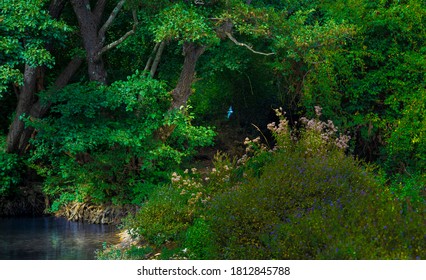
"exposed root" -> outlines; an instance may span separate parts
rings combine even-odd
[[[91,205],[85,202],[80,203],[78,202],[74,202],[66,205],[59,211],[55,214],[58,216],[62,216],[66,218],[71,221],[79,221],[91,223],[96,224],[119,224],[124,217],[131,213],[136,212],[137,208],[136,206],[125,206],[103,205]]]

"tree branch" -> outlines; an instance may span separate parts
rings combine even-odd
[[[65,87],[69,82],[73,76],[77,71],[85,59],[78,56],[75,56],[62,71],[56,80],[54,84],[49,90],[53,95],[57,91]],[[47,104],[43,104],[43,102],[39,99],[32,107],[30,111],[30,116],[36,118],[40,118],[45,115],[50,106],[50,101],[47,101]]]
[[[101,39],[102,43],[105,41],[105,35],[106,31],[112,23],[121,9],[124,4],[125,4],[126,0],[121,0],[116,6],[111,13],[109,17],[102,27],[100,29],[98,33],[98,37]]]
[[[154,56],[157,52],[157,50],[160,44],[158,41],[155,45],[153,50],[149,57],[149,58],[144,69],[144,72],[146,72],[150,69],[152,61]]]
[[[100,22],[102,18],[102,15],[104,11],[106,3],[106,0],[98,0],[94,9],[93,14],[94,15],[97,26],[99,26]]]
[[[53,19],[59,19],[59,17],[66,3],[66,0],[52,0],[49,6],[49,13]]]
[[[137,14],[136,10],[133,9],[132,12],[132,14],[134,22],[134,28],[139,24],[137,16]]]
[[[158,67],[162,54],[166,44],[165,41],[162,41],[159,47],[155,58],[150,71],[151,78],[153,78]]]
[[[225,33],[230,40],[236,44],[236,45],[245,47],[251,51],[252,52],[258,54],[268,56],[276,54],[274,53],[265,53],[253,50],[253,48],[248,45],[247,44],[238,42],[229,32],[225,32]]]
[[[135,10],[133,10],[132,13],[134,22],[132,30],[129,31],[120,38],[117,40],[105,46],[99,51],[98,55],[100,56],[107,51],[115,47],[120,44],[130,36],[134,34],[136,30],[136,28],[139,22],[138,23],[137,15]],[[105,33],[104,36],[102,39],[102,44],[105,40]],[[125,0],[122,0],[122,1],[124,5]],[[117,10],[117,14],[118,12],[120,10]],[[104,24],[103,28],[105,26]],[[117,7],[114,9],[115,10]],[[104,32],[107,30],[103,31]]]
[[[107,51],[115,47],[120,44],[126,39],[130,36],[136,32],[134,30],[130,30],[120,38],[117,40],[105,46],[99,51],[98,55],[100,56]]]

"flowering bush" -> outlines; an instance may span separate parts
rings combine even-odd
[[[146,241],[160,248],[168,242],[177,242],[185,245],[186,250],[177,251],[186,257],[189,256],[193,258],[202,258],[213,257],[212,253],[202,249],[205,244],[213,244],[213,240],[204,235],[207,232],[211,232],[205,221],[205,209],[212,198],[217,194],[229,189],[236,183],[237,177],[234,173],[236,161],[223,154],[219,153],[215,156],[212,168],[204,172],[199,171],[195,168],[185,170],[179,174],[176,172],[171,173],[171,184],[162,187],[145,203],[135,217],[128,220],[127,227],[135,229],[137,235],[142,236]],[[175,252],[172,258],[180,258],[179,254]]]
[[[174,251],[173,258],[208,259],[401,259],[426,258],[425,251],[426,229],[424,208],[408,209],[385,188],[374,174],[373,168],[345,154],[350,136],[339,134],[332,121],[321,122],[321,109],[316,107],[317,118],[311,119],[301,118],[302,129],[292,131],[281,110],[276,111],[280,119],[278,124],[272,123],[267,126],[275,139],[276,146],[272,148],[262,143],[260,138],[245,140],[246,154],[238,160],[232,160],[222,153],[216,156],[213,168],[206,173],[194,169],[172,174],[171,186],[164,189],[154,200],[147,203],[136,217],[139,234],[158,245],[165,245],[172,240],[179,249]]]
[[[345,154],[344,150],[348,147],[349,136],[337,135],[337,130],[331,121],[323,122],[319,120],[320,111],[317,107],[317,118],[309,120],[305,118],[300,119],[304,127],[299,131],[291,132],[282,114],[278,125],[272,124],[268,126],[276,140],[277,145],[273,153],[266,151],[264,153],[272,154],[269,161],[263,165],[261,175],[249,178],[237,189],[230,190],[218,195],[212,200],[207,218],[215,235],[217,246],[220,250],[219,258],[232,259],[400,259],[426,258],[423,248],[425,244],[425,212],[403,211],[402,205],[381,185],[374,175],[372,168]],[[257,157],[247,159],[245,167],[250,166],[250,161]]]

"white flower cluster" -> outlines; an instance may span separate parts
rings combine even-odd
[[[305,117],[301,117],[300,120],[305,126],[306,130],[312,130],[321,133],[321,139],[327,142],[332,141],[338,129],[331,120],[324,122],[317,119],[308,119]],[[350,146],[348,144],[351,138],[349,135],[344,135],[340,134],[340,136],[334,139],[334,143],[338,148],[342,149],[346,149]],[[322,108],[318,106],[315,106],[315,112],[318,118],[322,115]]]

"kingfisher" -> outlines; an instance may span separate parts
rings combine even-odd
[[[233,112],[232,106],[230,106],[227,113],[227,119],[231,119],[230,118]]]

